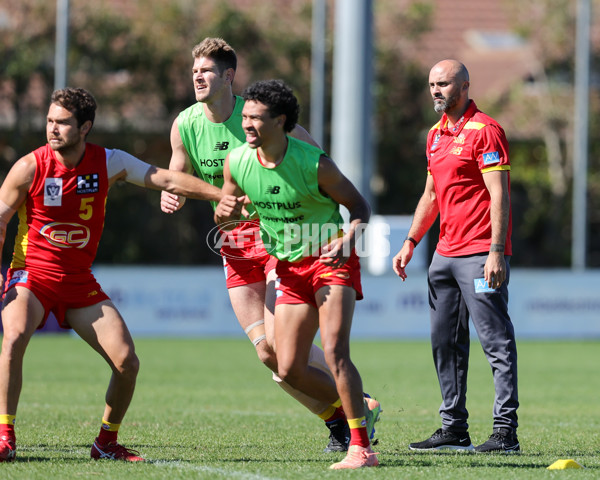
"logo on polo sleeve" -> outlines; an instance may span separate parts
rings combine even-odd
[[[495,151],[494,152],[484,153],[483,156],[483,161],[484,165],[488,165],[497,163],[500,161],[499,152]]]

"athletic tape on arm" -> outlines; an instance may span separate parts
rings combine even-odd
[[[253,323],[248,326],[244,331],[246,333],[255,347],[259,343],[266,338],[264,323],[264,319]]]

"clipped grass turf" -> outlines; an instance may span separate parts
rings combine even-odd
[[[521,408],[519,436],[522,455],[424,454],[408,451],[407,443],[427,438],[440,424],[437,412],[440,398],[428,341],[353,342],[352,356],[361,373],[365,390],[381,401],[384,411],[376,427],[380,467],[358,471],[328,471],[328,466],[344,454],[323,454],[328,433],[322,422],[277,388],[266,368],[260,364],[249,341],[242,339],[136,339],[141,365],[136,394],[120,431],[119,442],[140,452],[150,461],[144,464],[89,460],[90,446],[99,429],[109,371],[103,360],[77,337],[58,335],[35,335],[25,358],[24,384],[17,419],[18,460],[12,464],[0,464],[0,479],[90,478],[117,479],[320,479],[336,478],[419,479],[591,479],[600,477],[600,377],[598,369],[600,341],[518,342]],[[468,398],[471,437],[474,443],[484,442],[491,432],[493,390],[491,372],[476,340],[472,345]],[[573,459],[586,467],[582,470],[549,471],[545,468],[558,459]]]

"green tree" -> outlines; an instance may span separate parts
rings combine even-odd
[[[0,65],[0,82],[5,115],[14,114],[14,127],[11,147],[20,152],[24,144],[23,136],[25,131],[39,127],[40,119],[40,106],[47,92],[47,87],[53,79],[53,46],[52,42],[54,37],[53,25],[45,20],[53,13],[47,2],[28,0],[17,2],[8,2],[3,0],[0,4],[0,54],[2,58]]]
[[[308,105],[310,44],[306,34],[310,31],[310,2],[281,5],[280,14],[290,22],[272,24],[272,6],[263,2],[243,6],[217,0],[206,0],[200,5],[196,2],[157,2],[153,0],[138,0],[134,2],[71,2],[68,60],[68,84],[89,89],[97,99],[99,106],[96,124],[88,140],[111,147],[124,149],[151,163],[166,167],[170,157],[169,132],[172,121],[178,112],[195,102],[191,79],[192,47],[206,36],[222,36],[236,48],[241,60],[235,87],[238,92],[256,78],[281,77],[293,86],[303,105]],[[3,142],[10,144],[12,153],[1,168],[6,172],[13,161],[44,142],[43,126],[53,80],[55,4],[46,0],[23,0],[15,7],[4,0],[0,0],[0,30],[4,58],[0,79],[18,119]],[[191,263],[220,263],[221,259],[205,247],[205,236],[214,225],[210,208],[207,203],[190,201],[183,210],[171,216],[160,213],[158,193],[116,185],[109,197],[105,232],[98,254],[98,262]],[[32,103],[30,93],[35,83],[40,85],[37,104]],[[302,121],[308,118],[308,108],[302,112]],[[26,142],[13,141],[23,136]]]
[[[511,109],[517,127],[538,134],[531,140],[513,142],[513,158],[515,166],[512,171],[513,199],[517,239],[523,239],[522,252],[529,252],[519,261],[525,265],[570,266],[573,163],[574,93],[574,69],[576,26],[576,3],[569,0],[545,0],[538,2],[523,2],[509,0],[516,32],[528,40],[532,46],[539,66],[539,75],[527,84],[515,85],[508,97],[503,98],[497,109]],[[600,187],[597,174],[600,164],[596,153],[600,147],[599,139],[594,133],[600,115],[597,86],[592,81],[590,95],[590,126],[588,218],[589,224],[588,265],[594,267],[600,266],[600,217],[598,213],[600,205]],[[592,65],[599,59],[600,49],[592,36]],[[593,12],[600,12],[600,1],[593,0]]]
[[[170,157],[169,128],[177,113],[195,102],[191,79],[192,47],[206,36],[222,36],[235,47],[240,60],[233,91],[237,93],[254,80],[280,77],[292,86],[302,105],[300,123],[309,127],[311,0],[288,2],[265,2],[260,0],[134,1],[101,0],[96,2],[71,2],[68,84],[92,90],[99,104],[97,121],[89,141],[126,150],[154,165],[167,166]],[[485,111],[493,115],[510,111],[517,127],[535,132],[531,140],[511,138],[514,242],[518,243],[513,265],[568,266],[570,251],[573,52],[574,48],[574,3],[570,0],[543,0],[536,2],[505,1],[513,13],[515,30],[533,43],[541,74],[530,83],[518,85]],[[426,94],[427,71],[408,61],[404,52],[417,49],[421,35],[431,29],[436,0],[378,0],[374,5],[376,55],[374,59],[375,137],[376,165],[371,183],[379,214],[411,214],[421,194],[425,175],[425,133],[436,120]],[[13,161],[44,142],[44,121],[53,81],[56,2],[47,0],[0,1],[0,180]],[[189,201],[184,209],[171,217],[159,212],[158,193],[117,185],[109,197],[106,229],[98,257],[98,262],[141,263],[217,263],[221,260],[204,246],[204,238],[213,225],[210,209],[206,203]],[[594,135],[599,123],[600,104],[595,84],[590,99],[591,126],[589,178],[590,266],[600,266],[600,138]],[[335,1],[330,1],[328,32],[328,66],[331,66]],[[327,105],[331,105],[331,73],[327,79]],[[594,12],[600,12],[600,0],[594,0]],[[327,136],[331,126],[326,125],[325,148],[330,143]],[[593,63],[598,59],[598,48],[593,49]]]

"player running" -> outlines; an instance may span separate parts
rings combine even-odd
[[[379,462],[370,445],[369,432],[380,411],[380,404],[375,399],[367,399],[368,408],[364,408],[362,380],[350,357],[350,333],[355,301],[362,299],[359,259],[353,247],[370,215],[370,207],[357,190],[321,149],[288,136],[297,121],[299,108],[295,96],[283,82],[274,80],[254,83],[244,91],[243,125],[247,143],[230,152],[225,162],[223,196],[215,212],[215,221],[223,228],[231,228],[240,217],[247,196],[259,213],[263,241],[273,246],[271,253],[276,257],[277,293],[274,322],[278,375],[291,385],[323,401],[332,402],[339,396],[348,420],[351,436],[348,452],[344,460],[330,466],[333,470],[377,466]],[[335,385],[322,372],[309,367],[308,362],[311,345],[319,328],[327,363],[333,373]],[[343,221],[339,211],[340,203],[350,211],[350,224],[346,234],[342,229]]]
[[[171,131],[172,154],[169,169],[195,173],[207,182],[220,188],[223,184],[223,163],[229,151],[245,143],[245,135],[242,125],[242,111],[245,101],[232,93],[232,86],[237,66],[237,57],[234,49],[221,38],[206,38],[194,48],[193,81],[197,103],[180,113],[173,123]],[[273,310],[275,290],[274,258],[269,256],[261,241],[258,220],[247,220],[239,224],[222,242],[221,253],[225,267],[226,283],[232,307],[241,326],[255,347],[259,358],[273,372],[273,378],[285,391],[315,414],[325,421],[330,433],[330,438],[325,452],[347,451],[350,432],[339,398],[331,402],[320,401],[291,386],[277,375],[277,361],[273,346]],[[312,344],[309,354],[309,368],[317,370],[334,386],[334,381],[321,349]],[[161,209],[166,213],[172,213],[182,207],[184,200],[163,191],[161,195]],[[314,145],[313,140],[301,126],[294,125],[291,135]],[[255,212],[253,206],[247,206],[249,213]],[[219,202],[211,202],[214,208]]]

